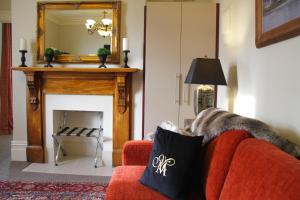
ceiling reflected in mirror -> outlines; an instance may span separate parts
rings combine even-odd
[[[98,21],[94,19],[99,17],[92,16],[87,19],[85,25],[89,33],[89,34],[93,34],[96,30],[101,37],[107,37],[112,35],[112,14],[111,10],[103,10],[102,13],[102,17]]]

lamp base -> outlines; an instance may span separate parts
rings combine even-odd
[[[214,86],[208,85],[200,85],[194,92],[194,109],[195,115],[206,109],[214,106],[215,93]]]

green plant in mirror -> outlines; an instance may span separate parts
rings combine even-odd
[[[56,49],[54,51],[54,56],[58,56],[62,54],[60,50]]]

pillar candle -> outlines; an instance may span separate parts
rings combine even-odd
[[[25,50],[23,51],[27,50],[27,44],[25,39],[23,38],[21,38],[20,41],[20,49],[18,50]]]
[[[128,38],[123,38],[123,51],[125,51],[129,50],[129,43]]]

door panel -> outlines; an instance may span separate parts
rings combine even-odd
[[[162,120],[169,120],[177,124],[178,123],[179,105],[176,101],[179,90],[179,88],[176,89],[176,82],[179,81],[176,76],[180,74],[180,43],[181,21],[181,7],[180,3],[172,2],[147,2],[146,42],[145,90],[145,123],[144,130],[146,134],[151,131],[155,131],[157,124],[158,126]]]

